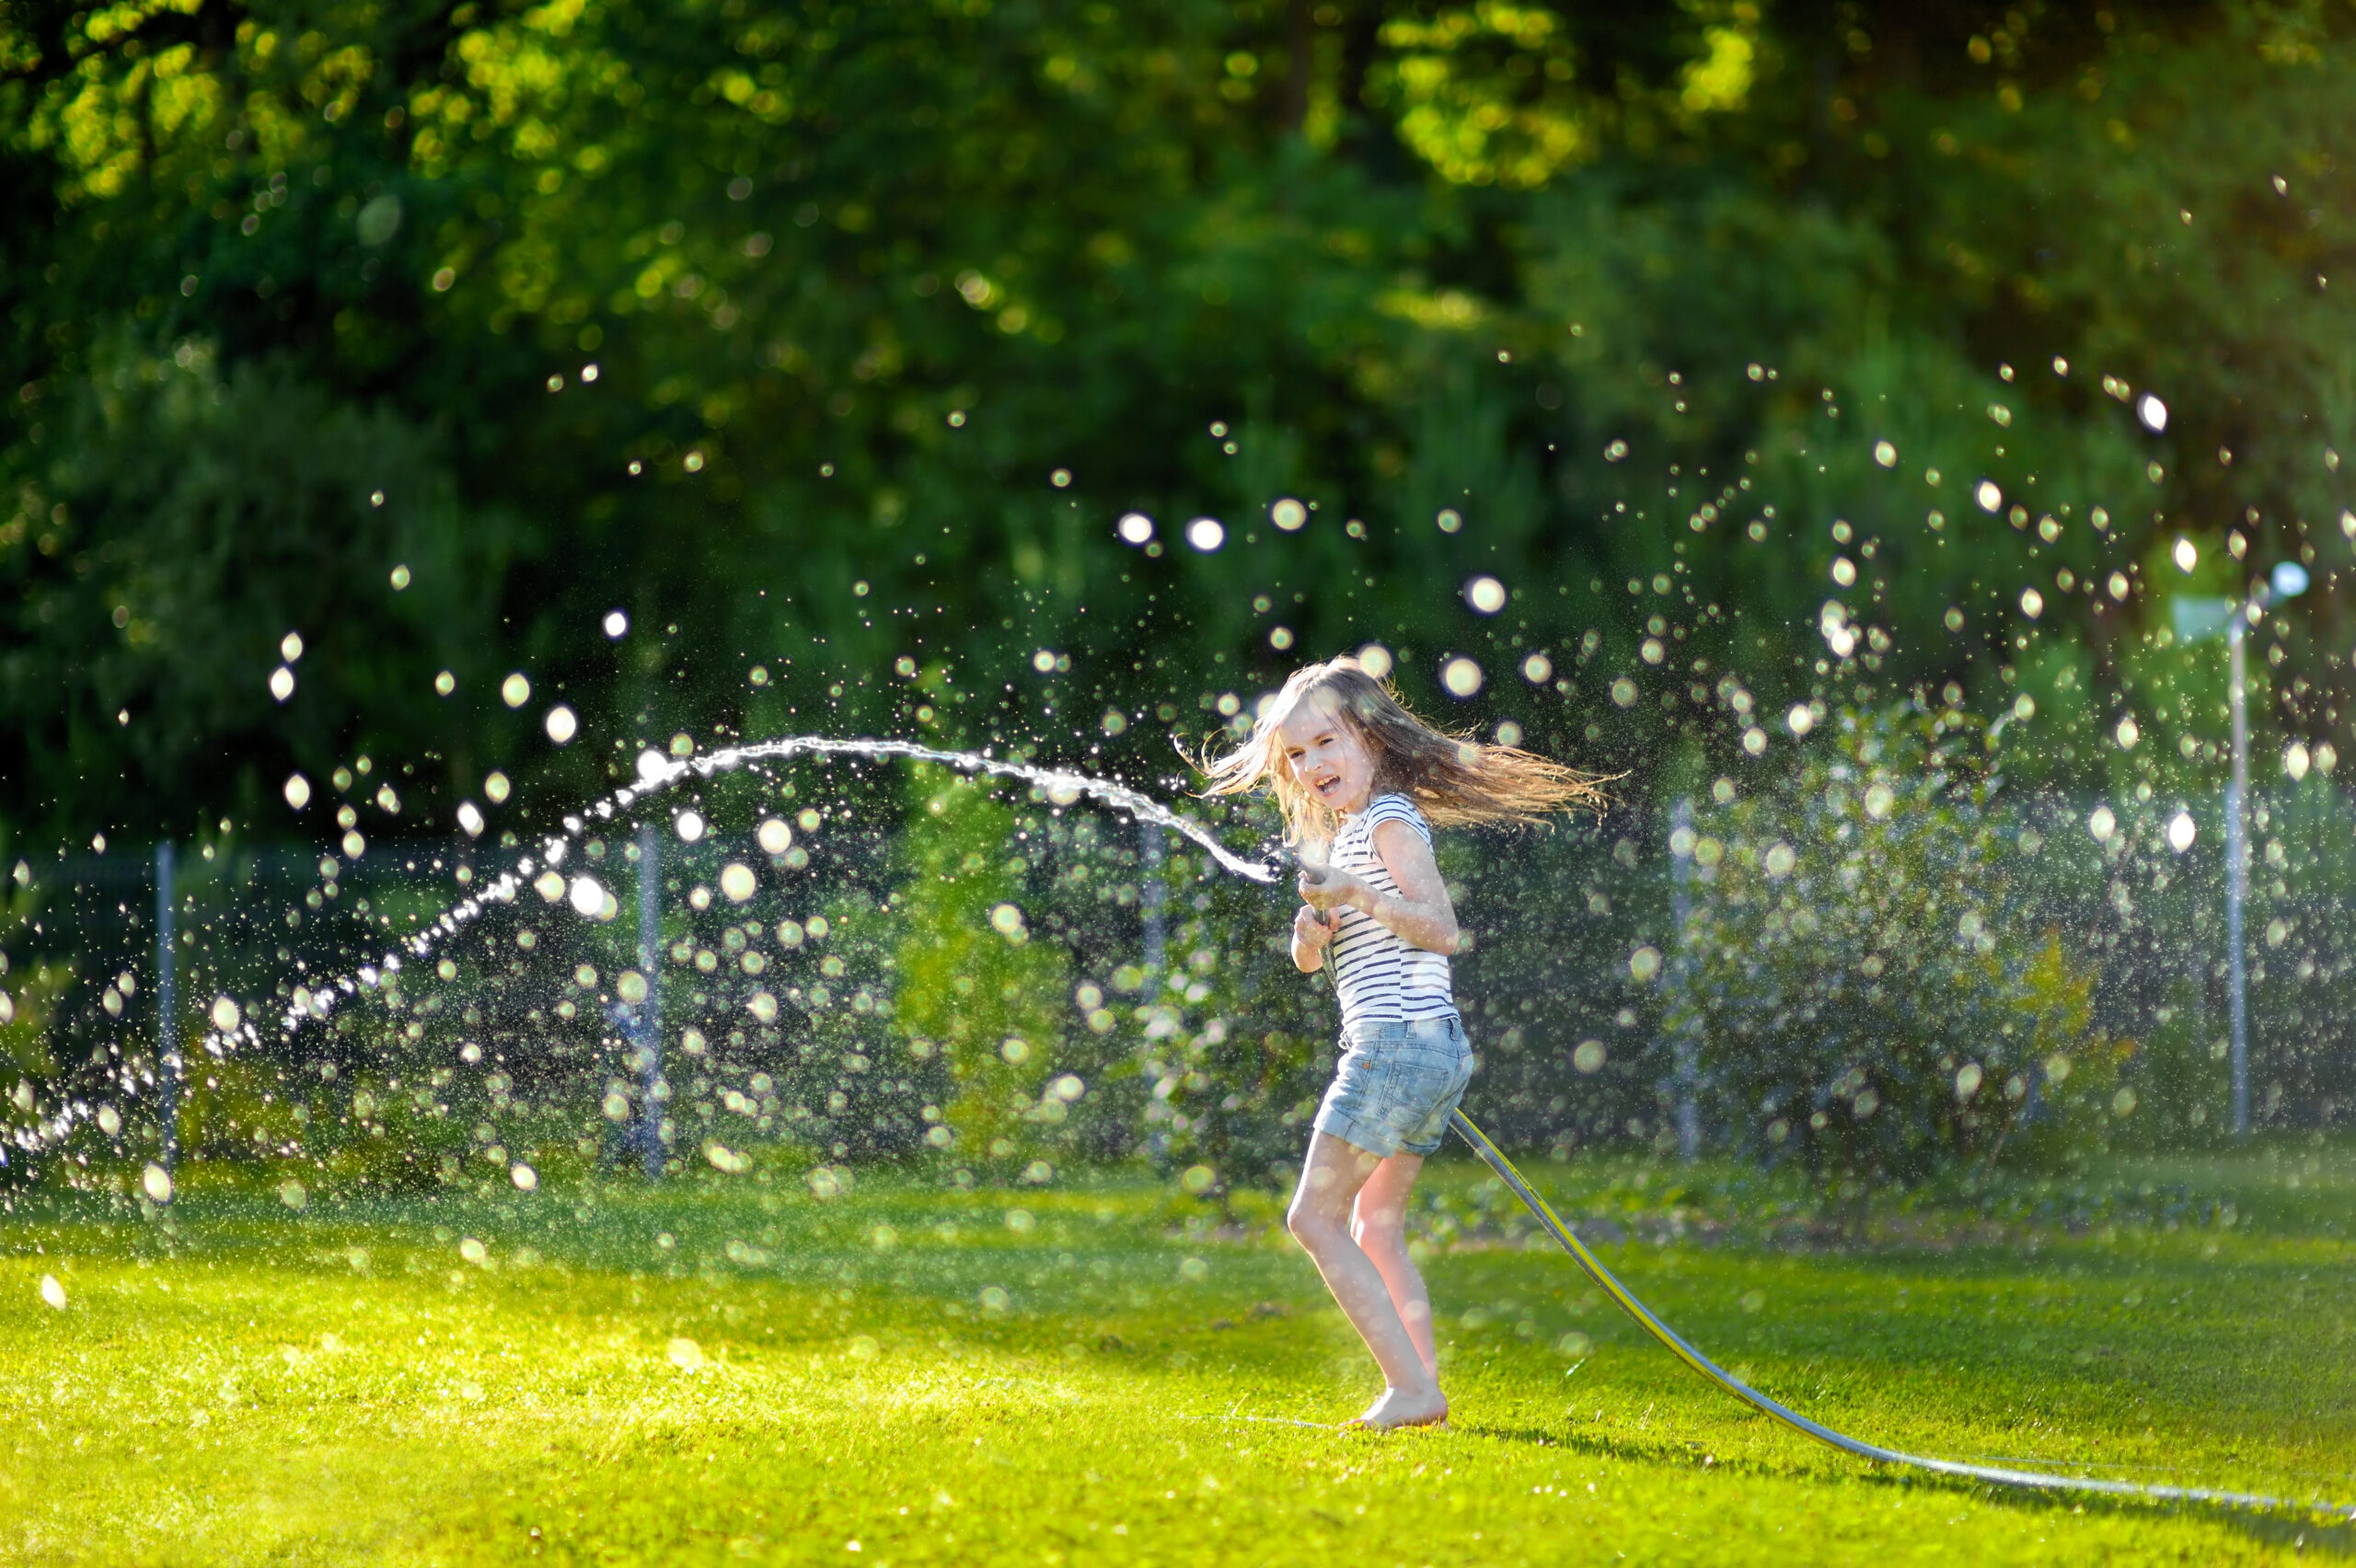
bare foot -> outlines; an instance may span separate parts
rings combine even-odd
[[[1380,1431],[1419,1426],[1446,1426],[1449,1406],[1444,1395],[1435,1387],[1425,1392],[1412,1392],[1390,1387],[1361,1416],[1344,1424],[1344,1429]]]

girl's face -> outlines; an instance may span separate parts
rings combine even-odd
[[[1299,785],[1331,809],[1349,815],[1362,809],[1369,798],[1375,772],[1372,757],[1359,733],[1333,712],[1329,697],[1314,692],[1299,702],[1278,726],[1277,738],[1283,755]]]

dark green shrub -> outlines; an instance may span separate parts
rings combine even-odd
[[[1826,1184],[1910,1184],[1999,1163],[2049,1162],[2101,1141],[2112,1109],[2118,1066],[2134,1047],[2090,1030],[2095,969],[2041,914],[2023,869],[2038,840],[1990,811],[2001,785],[1994,736],[1974,719],[1911,705],[1832,715],[1828,730],[1768,791],[1705,806],[1671,846],[1692,867],[1691,909],[1665,967],[1668,1030],[1696,1043],[1702,1099],[1712,1122],[1741,1147],[1771,1160],[1797,1159]]]

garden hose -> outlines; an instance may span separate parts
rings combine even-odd
[[[1560,1218],[1494,1143],[1459,1108],[1450,1124],[1587,1274],[1624,1312],[1699,1376],[1788,1428],[1841,1451],[1865,1459],[2002,1486],[2040,1491],[2104,1494],[2162,1502],[2212,1504],[2246,1509],[2314,1511],[2356,1520],[2356,1509],[2339,1505],[2304,1504],[2267,1495],[2213,1489],[2071,1477],[1908,1454],[1858,1440],[1801,1415],[1735,1378],[1690,1344],[1628,1290]]]

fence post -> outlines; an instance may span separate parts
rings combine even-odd
[[[1692,962],[1690,940],[1692,855],[1690,843],[1683,853],[1674,847],[1679,837],[1692,836],[1692,806],[1690,797],[1680,797],[1671,813],[1672,920],[1676,943],[1671,975],[1683,979]],[[1699,1157],[1700,1133],[1697,1101],[1698,1047],[1691,1020],[1680,1026],[1672,1043],[1675,1083],[1675,1120],[1680,1160],[1690,1163]]]
[[[1151,1000],[1159,992],[1166,960],[1166,887],[1162,879],[1164,850],[1162,830],[1157,823],[1139,823],[1141,873],[1139,894],[1142,920],[1144,984],[1141,994],[1145,1000]]]
[[[2237,610],[2229,627],[2230,670],[2229,693],[2232,726],[2231,773],[2225,794],[2225,852],[2227,863],[2227,929],[2231,1038],[2232,1117],[2235,1136],[2246,1137],[2249,1130],[2248,1027],[2246,965],[2243,933],[2247,876],[2245,813],[2248,784],[2245,645],[2248,615]]]
[[[648,989],[640,1009],[638,1032],[641,1065],[641,1161],[647,1178],[657,1181],[663,1173],[665,1155],[661,1135],[663,1103],[653,1093],[661,1078],[662,1016],[661,1011],[661,836],[653,822],[644,822],[639,828],[639,959]]]
[[[161,1147],[159,1162],[167,1173],[175,1170],[178,1151],[177,1126],[181,1069],[177,1024],[175,846],[169,839],[159,842],[156,849],[156,1002],[157,1026],[156,1087]]]

